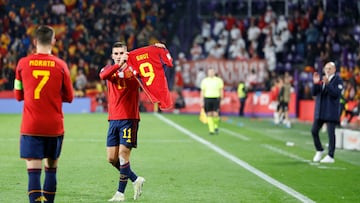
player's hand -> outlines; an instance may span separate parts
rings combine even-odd
[[[313,77],[313,83],[319,83],[320,81],[320,75],[316,72],[314,72]]]
[[[128,69],[127,70],[121,71],[118,72],[119,79],[120,78],[127,78],[125,79],[130,78],[134,76],[133,72]]]
[[[166,46],[164,44],[160,43],[155,43],[154,45],[157,47],[162,48],[166,48]]]
[[[120,59],[119,66],[122,66],[125,62],[126,64],[126,62],[128,59],[128,53],[130,52],[127,52],[123,54]]]
[[[131,66],[127,66],[125,63],[122,67],[123,68],[120,68],[118,72],[118,76],[121,78],[130,78],[136,75],[136,71],[133,70]]]
[[[329,82],[329,80],[327,76],[325,74],[322,79],[322,81],[324,84],[328,84]]]

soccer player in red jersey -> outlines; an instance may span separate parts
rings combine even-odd
[[[138,124],[140,119],[138,103],[139,103],[139,84],[138,82],[130,71],[125,71],[127,66],[128,54],[126,44],[119,42],[113,44],[111,57],[115,63],[112,65],[108,65],[102,68],[99,74],[100,78],[107,81],[108,101],[108,116],[109,126],[107,138],[107,159],[113,166],[119,170],[120,174],[120,178],[117,191],[113,197],[108,201],[124,201],[125,199],[124,194],[128,179],[132,180],[134,187],[134,199],[137,199],[141,193],[141,187],[145,180],[143,177],[139,177],[130,169],[130,157],[131,149],[137,147],[137,136]]]
[[[54,202],[56,190],[57,180],[56,176],[59,156],[60,156],[64,133],[64,128],[62,106],[62,102],[66,102],[71,103],[73,99],[73,90],[68,67],[65,61],[51,54],[52,48],[56,41],[54,29],[48,26],[42,25],[37,28],[35,35],[34,43],[36,47],[36,53],[20,59],[16,68],[16,76],[14,84],[15,97],[19,101],[24,101],[22,120],[20,134],[20,157],[26,160],[28,176],[28,193],[30,203],[41,202],[46,202],[50,203]],[[43,187],[41,187],[41,173],[43,160],[44,160],[45,176]]]
[[[131,170],[130,163],[130,156],[132,148],[137,148],[137,139],[138,125],[140,120],[139,107],[139,90],[140,84],[133,73],[133,69],[129,67],[134,67],[137,71],[137,64],[130,62],[126,44],[121,42],[117,42],[113,44],[111,56],[115,64],[104,66],[99,73],[100,78],[107,81],[108,97],[108,115],[109,127],[107,137],[107,159],[120,173],[120,178],[117,191],[109,201],[114,202],[125,201],[125,196],[124,195],[126,186],[129,178],[133,182],[134,194],[134,200],[138,199],[141,194],[143,184],[146,180],[142,177],[138,176]],[[157,43],[157,49],[164,49],[165,45]]]

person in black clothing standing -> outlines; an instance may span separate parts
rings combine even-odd
[[[316,151],[313,161],[323,163],[334,163],[335,143],[335,127],[339,124],[340,118],[340,103],[341,93],[343,89],[343,82],[341,78],[336,74],[336,67],[334,62],[329,62],[325,64],[323,70],[324,74],[321,79],[319,74],[316,71],[313,75],[313,81],[314,83],[312,91],[313,96],[316,96],[316,99],[313,125],[311,131]],[[319,132],[324,123],[327,123],[328,140],[329,142],[328,153],[323,159],[322,156],[325,153],[319,137]]]

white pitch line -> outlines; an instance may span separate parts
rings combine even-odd
[[[287,193],[302,202],[310,203],[314,203],[316,202],[312,200],[308,197],[298,192],[286,185],[276,180],[250,165],[246,162],[239,159],[233,155],[225,151],[217,146],[206,140],[193,133],[179,125],[159,114],[155,113],[154,115],[166,123],[182,132],[200,143],[205,145],[219,154],[228,159],[239,165],[245,169],[271,184]]]
[[[246,136],[233,131],[227,130],[229,129],[220,128],[221,131],[223,131],[228,134],[241,139],[245,141],[249,141],[250,139],[250,138]]]
[[[298,156],[285,151],[281,149],[270,145],[264,144],[263,146],[268,149],[274,152],[276,152],[282,155],[289,157],[298,161],[305,162],[309,164],[310,165],[315,166],[320,169],[324,169],[341,170],[346,170],[346,168],[340,167],[336,167],[324,165],[320,165],[322,164],[315,162],[310,161],[312,160],[308,160]]]
[[[308,160],[307,160],[303,158],[296,155],[292,154],[280,149],[270,145],[264,144],[263,146],[268,149],[272,151],[276,152],[282,155],[289,157],[298,161],[309,163],[312,161]]]

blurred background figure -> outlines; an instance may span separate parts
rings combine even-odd
[[[182,69],[178,60],[175,63],[175,72],[176,70],[175,77],[174,86],[174,90],[176,93],[175,106],[174,113],[179,113],[181,108],[184,108],[185,106],[185,99],[182,92],[184,87],[184,82],[182,73]]]
[[[278,113],[280,118],[279,120],[288,128],[292,127],[291,126],[291,124],[288,113],[289,107],[290,98],[291,90],[291,86],[290,82],[291,78],[287,75],[285,75],[283,81],[283,83],[280,89],[278,97],[279,106],[278,107]]]
[[[237,89],[237,93],[239,100],[240,104],[239,111],[239,116],[244,116],[244,110],[247,97],[247,89],[244,81],[240,81],[240,83],[238,85]]]
[[[209,68],[207,72],[207,77],[204,78],[201,83],[201,90],[200,95],[201,103],[201,107],[204,108],[207,116],[207,120],[209,132],[210,135],[218,134],[219,129],[220,115],[219,117],[220,109],[220,104],[221,100],[224,96],[224,84],[223,80],[215,75],[215,71],[213,68]]]
[[[85,75],[83,70],[81,69],[79,69],[76,77],[75,84],[75,96],[80,97],[84,97],[86,94],[87,79]]]

